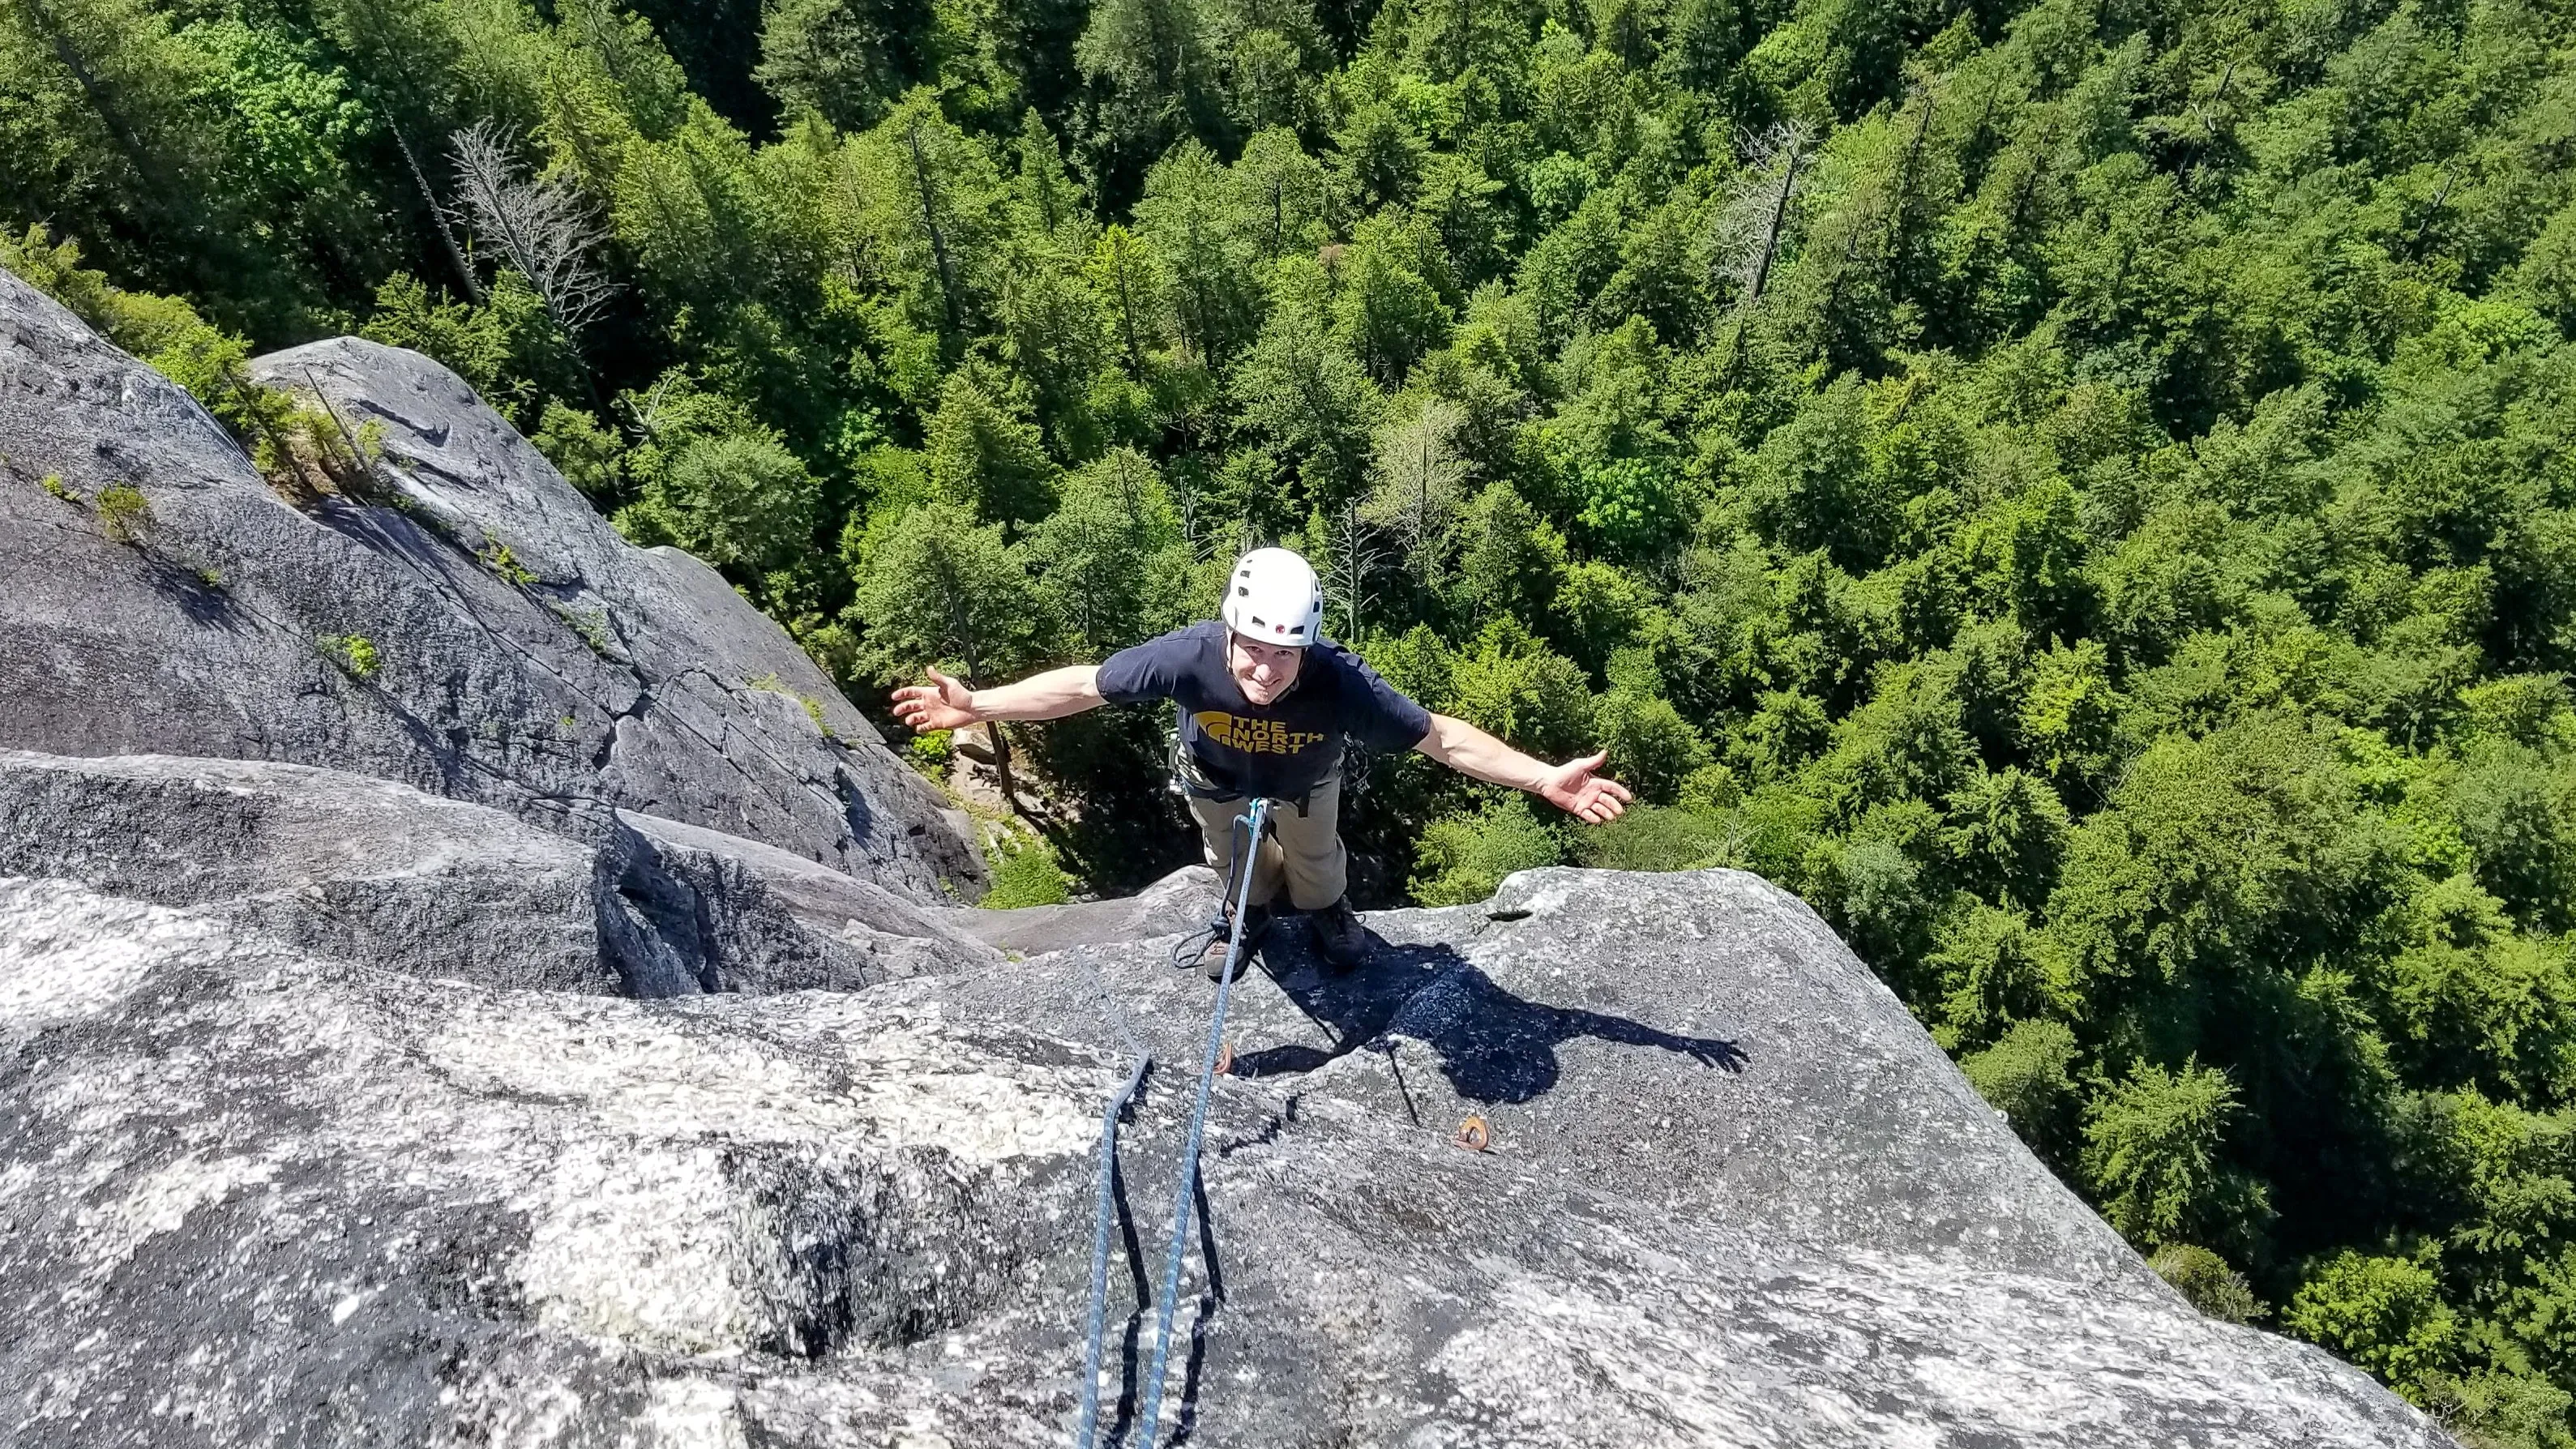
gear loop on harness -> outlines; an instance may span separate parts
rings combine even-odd
[[[1244,845],[1236,851],[1232,937],[1224,969],[1219,979],[1176,1189],[1170,1246],[1159,1296],[1156,1341],[1137,1425],[1137,1449],[1151,1449],[1156,1439],[1180,1279],[1185,1256],[1207,1114],[1220,1054],[1231,988],[1245,944],[1244,931],[1253,864],[1272,801],[1253,799],[1248,814],[1237,816],[1235,823],[1248,828]],[[1085,1367],[1074,1449],[1092,1449],[1098,1427],[1099,1373],[1106,1322],[1107,1249],[1111,1230],[1116,1124],[1147,1070],[1150,1056],[1139,1045],[1135,1066],[1104,1108]]]

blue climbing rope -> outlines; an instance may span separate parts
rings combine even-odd
[[[1112,1221],[1116,1126],[1120,1117],[1141,1082],[1151,1056],[1140,1050],[1124,1083],[1104,1107],[1094,1243],[1092,1254],[1087,1346],[1083,1374],[1080,1418],[1074,1441],[1076,1449],[1091,1449],[1096,1431],[1100,1399],[1099,1374],[1105,1329],[1108,1250]]]
[[[1270,802],[1256,799],[1249,815],[1236,817],[1236,825],[1249,825],[1249,844],[1236,852],[1238,876],[1231,942],[1218,989],[1177,1192],[1170,1253],[1161,1297],[1156,1347],[1140,1425],[1139,1449],[1151,1449],[1167,1366],[1174,1309],[1190,1219],[1201,1144],[1232,983],[1244,945],[1243,930],[1253,864]],[[1129,1077],[1104,1106],[1081,1410],[1074,1438],[1075,1449],[1093,1449],[1100,1399],[1099,1376],[1106,1326],[1107,1256],[1112,1223],[1116,1125],[1146,1072],[1151,1057],[1126,1029],[1121,1012],[1122,1033],[1137,1052]]]
[[[1247,816],[1237,817],[1237,823],[1249,826],[1246,844],[1236,852],[1240,870],[1228,958],[1219,979],[1217,997],[1206,1042],[1175,1200],[1171,1241],[1160,1295],[1156,1345],[1138,1423],[1138,1449],[1152,1449],[1156,1436],[1178,1290],[1182,1269],[1213,1077],[1221,1049],[1231,984],[1241,955],[1254,857],[1258,852],[1270,801],[1256,798]]]

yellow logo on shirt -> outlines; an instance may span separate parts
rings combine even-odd
[[[1250,753],[1296,754],[1327,739],[1325,734],[1290,730],[1278,721],[1238,717],[1224,711],[1199,711],[1194,718],[1207,737],[1219,745]]]

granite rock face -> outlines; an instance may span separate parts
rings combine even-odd
[[[271,492],[235,443],[187,394],[102,341],[53,301],[0,273],[0,722],[0,746],[75,755],[173,754],[291,762],[347,770],[510,811],[558,832],[604,829],[615,806],[760,841],[924,902],[978,888],[984,874],[959,816],[898,760],[796,646],[712,572],[683,553],[629,547],[532,447],[447,371],[414,354],[346,338],[260,359],[262,380],[322,395],[351,434],[382,437],[374,501],[327,497],[301,512]],[[117,483],[137,490],[146,511],[114,529],[98,514],[98,498]]]
[[[1198,1343],[1196,1433],[1221,1444],[2434,1446],[2452,1442],[2414,1409],[2319,1349],[2200,1316],[2024,1148],[1887,990],[1804,904],[1753,876],[1727,870],[1664,876],[1549,869],[1512,876],[1485,905],[1372,915],[1377,955],[1348,976],[1326,972],[1294,924],[1279,927],[1239,990],[1220,1101],[1268,1104],[1261,1131],[1218,1141],[1206,1173],[1224,1292]],[[1210,988],[1170,963],[1169,940],[1076,947],[948,986],[959,1015],[1002,1017],[1110,1051],[1135,1041],[1186,1072],[1197,1064]],[[1470,1117],[1485,1129],[1485,1151],[1456,1145]]]
[[[17,846],[0,898],[0,1295],[17,1331],[0,1344],[0,1443],[62,1445],[1044,1446],[1065,1443],[1076,1406],[1101,1104],[1139,1046],[1156,1062],[1120,1140],[1101,1442],[1131,1443],[1210,984],[1168,961],[1176,936],[1116,940],[1213,904],[1203,877],[1170,882],[1156,918],[1122,902],[983,924],[1006,946],[1018,926],[1090,942],[1009,962],[989,954],[858,989],[637,1001],[367,964],[134,865]],[[2025,1152],[1880,985],[1801,904],[1749,876],[1518,875],[1488,905],[1374,917],[1386,946],[1351,976],[1323,975],[1289,925],[1236,987],[1231,1073],[1217,1082],[1166,1401],[1163,1439],[1230,1445],[2447,1445],[2420,1414],[2321,1351],[2199,1317]],[[747,852],[730,868],[813,918],[894,934],[902,902],[802,894],[786,861]],[[960,951],[947,918],[920,913],[943,954]],[[1470,1113],[1490,1132],[1483,1152],[1452,1140]]]
[[[207,912],[146,904],[66,882],[0,879],[0,1089],[8,1125],[0,1188],[0,1297],[13,1327],[0,1348],[0,1442],[12,1445],[741,1445],[736,1385],[750,1364],[794,1371],[926,1342],[998,1305],[1050,1297],[1062,1202],[1077,1194],[1094,1113],[1080,1054],[1016,1034],[955,1025],[899,984],[869,992],[654,1003],[423,979],[319,958]]]
[[[685,995],[697,990],[762,994],[805,989],[852,990],[914,975],[971,968],[992,961],[995,952],[953,924],[970,911],[926,910],[881,887],[766,845],[634,812],[619,811],[617,830],[601,855],[619,870],[617,915],[639,918],[671,958],[659,972],[689,984],[639,995]]]
[[[204,908],[288,944],[390,970],[536,989],[616,993],[620,984],[617,955],[598,927],[598,900],[615,892],[600,851],[485,809],[431,797],[389,783],[304,767],[162,757],[89,760],[0,750],[0,876],[40,871],[141,901]]]
[[[512,989],[658,997],[725,992],[763,994],[813,987],[843,990],[990,961],[994,952],[933,916],[885,891],[771,847],[634,813],[598,810],[597,844],[536,828],[511,816],[382,781],[303,766],[154,756],[87,759],[0,750],[0,875],[44,875],[153,904],[190,907],[298,950],[378,969]]]

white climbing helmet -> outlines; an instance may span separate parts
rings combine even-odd
[[[1313,570],[1299,554],[1285,548],[1271,547],[1254,550],[1240,557],[1232,573],[1222,611],[1223,622],[1236,633],[1262,642],[1303,648],[1316,641],[1322,617],[1323,599]]]

